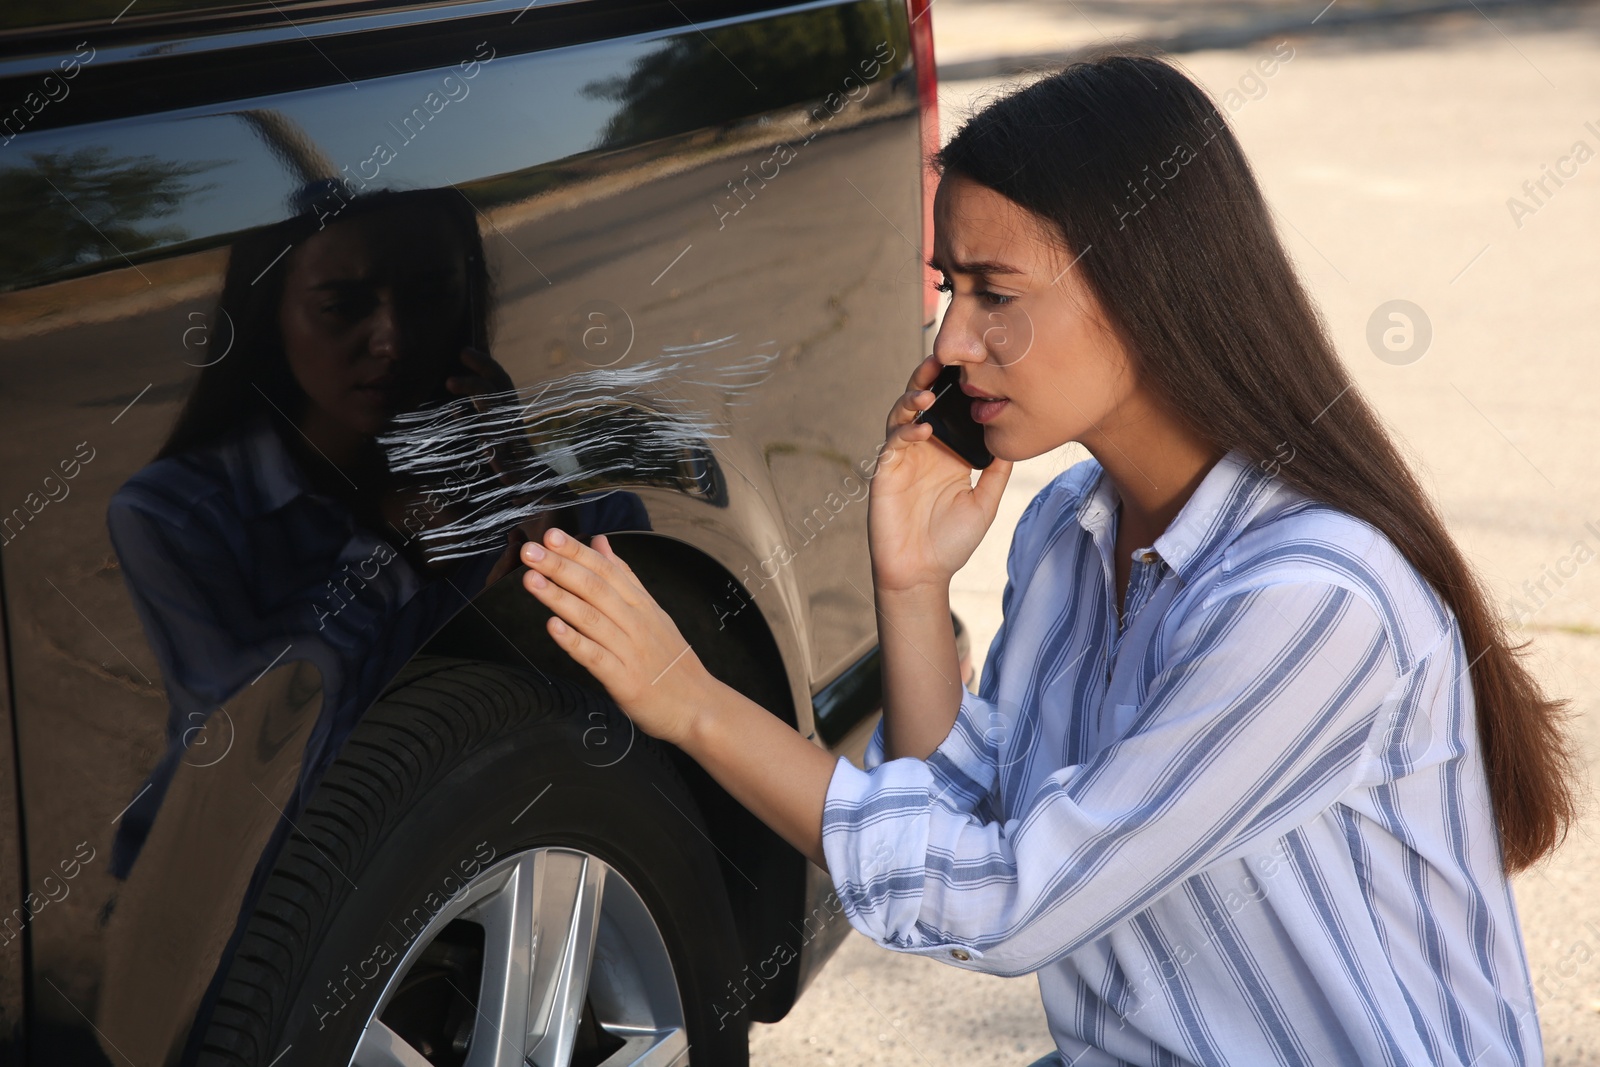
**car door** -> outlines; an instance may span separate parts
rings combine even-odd
[[[812,694],[873,645],[863,497],[883,413],[921,349],[919,129],[903,7],[874,0],[766,10],[753,3],[484,3],[409,5],[84,5],[80,20],[25,5],[8,14],[0,76],[0,182],[5,250],[0,265],[0,523],[18,788],[0,780],[0,898],[22,910],[0,954],[0,1019],[16,1027],[24,978],[31,995],[33,1063],[152,1062],[180,1051],[297,791],[338,746],[331,678],[354,715],[474,591],[400,626],[378,611],[389,636],[380,656],[332,646],[317,655],[242,646],[229,624],[307,582],[289,551],[224,590],[211,557],[184,540],[146,553],[148,524],[116,541],[118,501],[142,485],[180,516],[203,490],[178,477],[142,482],[190,409],[226,424],[229,412],[193,403],[206,369],[260,347],[282,314],[248,302],[285,262],[254,246],[298,219],[307,234],[338,225],[345,206],[381,189],[416,196],[382,222],[398,245],[446,216],[473,221],[482,264],[465,259],[467,314],[514,387],[527,391],[585,373],[673,363],[660,394],[700,421],[713,479],[607,468],[584,488],[624,485],[639,503],[621,522],[691,546],[736,582],[706,598],[707,613],[759,612],[783,653],[787,685],[805,726]],[[379,548],[350,543],[306,621],[308,633],[349,624],[381,587]],[[227,783],[227,813],[175,811],[160,802],[171,781],[203,775]],[[196,829],[133,884],[142,833],[188,819]],[[239,529],[268,530],[291,491],[258,470],[259,479]],[[15,794],[26,814],[26,836],[8,840],[5,802]],[[242,322],[218,313],[230,283],[252,310]],[[262,274],[234,279],[250,247]],[[181,586],[192,598],[157,603]]]

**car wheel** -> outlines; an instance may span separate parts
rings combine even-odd
[[[714,847],[665,747],[639,734],[613,704],[581,688],[498,665],[436,660],[421,665],[376,703],[352,734],[299,818],[264,887],[231,962],[200,1045],[199,1062],[207,1067],[289,1067],[298,1063],[360,1067],[592,1067],[598,1065],[748,1064],[747,1027],[741,999],[729,993],[740,955]]]

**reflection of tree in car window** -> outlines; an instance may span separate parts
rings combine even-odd
[[[177,213],[184,201],[210,188],[210,184],[191,180],[217,167],[219,160],[176,163],[153,156],[114,156],[104,146],[71,150],[29,153],[26,162],[0,166],[0,226],[7,238],[0,246],[0,290],[23,288],[78,271],[111,255],[107,242],[126,254],[182,241],[189,236],[180,225],[162,221]]]

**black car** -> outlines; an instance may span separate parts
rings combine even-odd
[[[926,0],[853,0],[774,7],[752,0],[457,0],[453,2],[18,0],[0,9],[0,526],[7,719],[0,743],[0,1060],[22,1064],[491,1065],[746,1063],[748,1022],[781,1019],[848,928],[828,881],[674,749],[643,736],[547,638],[543,609],[521,589],[515,547],[549,526],[610,537],[714,672],[830,751],[858,760],[880,707],[864,503],[884,413],[922,352],[930,318],[926,154],[938,134]]]

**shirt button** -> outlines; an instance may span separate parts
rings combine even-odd
[[[1146,551],[1140,556],[1141,562],[1150,563],[1157,559],[1157,553],[1153,551]]]
[[[950,951],[951,957],[959,961],[967,962],[971,959],[970,953],[966,950],[961,948],[955,948]]]

